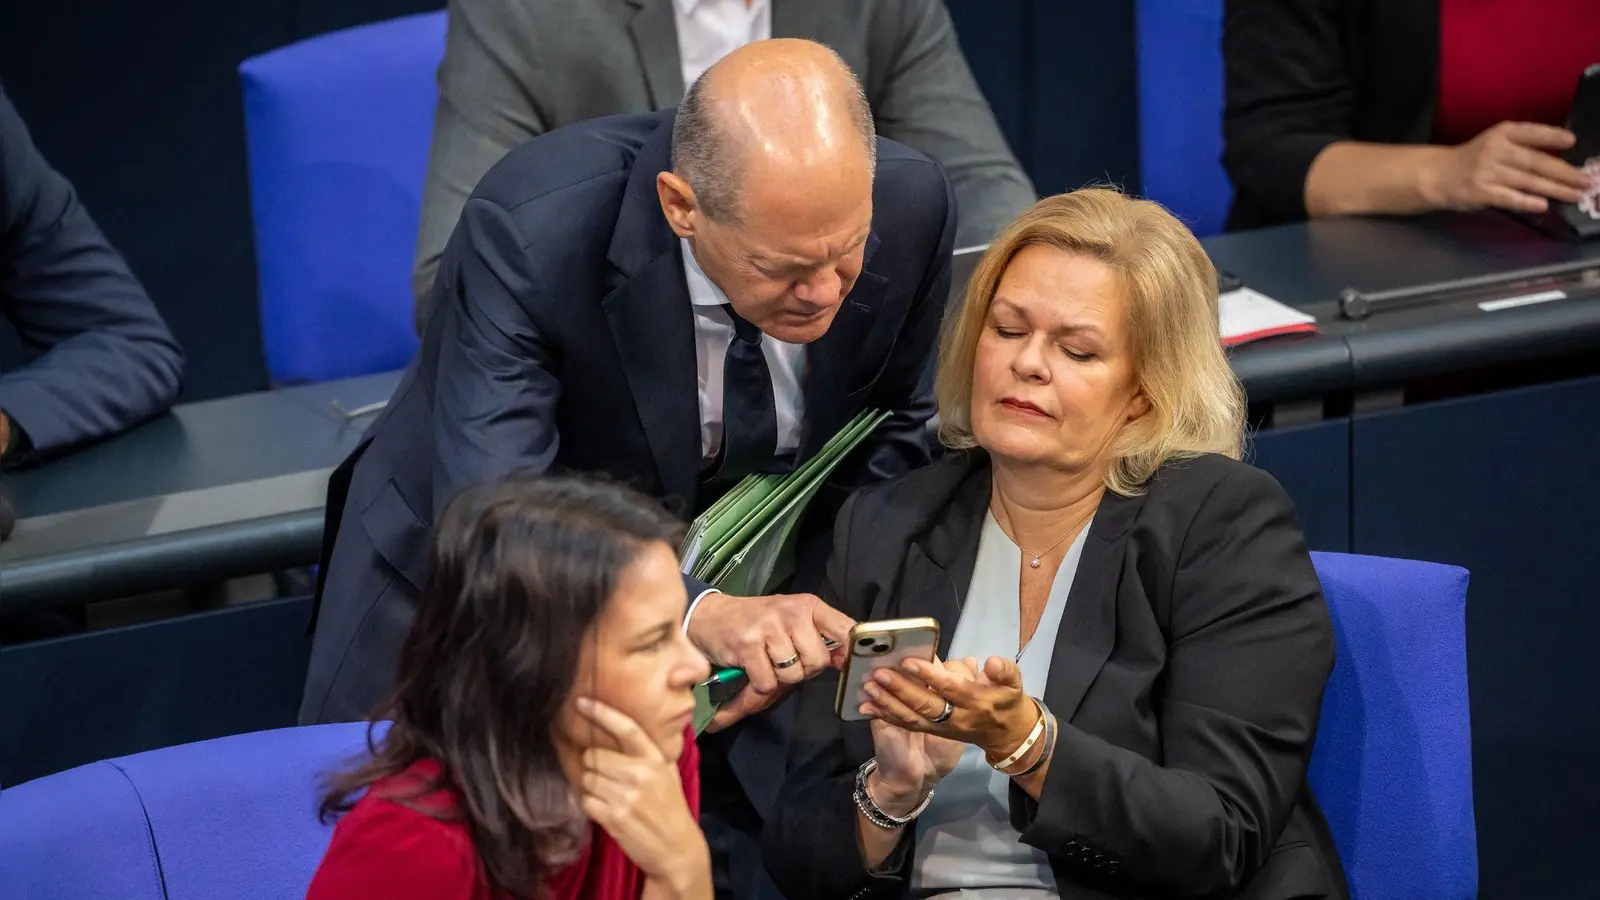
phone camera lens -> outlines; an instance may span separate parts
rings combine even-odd
[[[880,654],[888,652],[890,648],[888,644],[881,643],[873,646],[873,651]]]
[[[865,637],[858,639],[857,644],[862,647],[869,647],[873,645],[876,639],[872,637]]]

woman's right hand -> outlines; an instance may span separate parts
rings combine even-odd
[[[937,784],[952,771],[968,745],[963,743],[907,730],[874,717],[870,723],[878,769],[869,777],[868,789],[875,803],[887,814],[903,816],[914,810]],[[976,660],[949,660],[942,664],[946,670],[966,680],[977,680]]]
[[[581,808],[590,819],[601,826],[658,889],[647,892],[653,897],[696,898],[712,896],[709,850],[703,834],[688,807],[676,762],[667,759],[653,740],[630,717],[598,701],[580,697],[576,703],[577,710],[610,736],[619,750],[592,746],[583,755],[584,773],[579,789]]]
[[[1553,154],[1573,147],[1576,138],[1570,131],[1548,125],[1518,122],[1503,122],[1489,128],[1470,141],[1455,147],[1439,148],[1433,164],[1424,168],[1422,195],[1435,207],[1450,209],[1494,207],[1529,213],[1542,213],[1548,209],[1550,199],[1577,203],[1590,185],[1584,172]]]

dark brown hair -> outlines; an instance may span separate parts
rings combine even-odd
[[[443,768],[438,779],[388,797],[427,814],[465,822],[491,887],[521,897],[541,896],[548,873],[574,860],[584,844],[586,824],[558,761],[552,727],[575,682],[583,637],[600,616],[613,593],[620,573],[653,541],[677,544],[682,526],[658,504],[627,488],[591,480],[550,477],[510,481],[468,490],[448,506],[437,529],[415,621],[401,652],[396,690],[375,720],[393,720],[381,740],[368,728],[368,757],[353,769],[331,778],[319,811],[326,821],[352,809],[358,794],[380,779],[401,774],[420,760],[434,760]],[[454,790],[460,799],[454,812],[414,802],[440,787]]]

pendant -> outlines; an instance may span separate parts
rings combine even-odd
[[[1030,567],[1036,569],[1041,566],[1041,561],[1039,557],[1036,556],[1031,559]]]

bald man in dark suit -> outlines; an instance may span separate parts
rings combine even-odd
[[[876,136],[862,86],[836,54],[813,42],[773,40],[735,50],[696,82],[677,111],[600,119],[554,131],[515,150],[491,170],[468,200],[443,260],[422,348],[383,414],[331,483],[323,585],[302,721],[348,720],[375,712],[392,686],[396,651],[411,625],[437,515],[462,488],[517,473],[578,469],[624,480],[689,513],[703,509],[746,474],[783,470],[811,456],[856,413],[873,408],[891,413],[814,501],[800,541],[825,553],[834,512],[849,488],[890,478],[927,462],[926,422],[933,416],[929,367],[949,285],[956,208],[946,176],[928,157]],[[756,598],[726,596],[692,582],[685,626],[691,640],[714,661],[750,671],[751,686],[722,711],[719,728],[762,709],[833,663],[824,639],[845,639],[852,622],[808,592]],[[780,781],[785,727],[780,716],[760,715],[702,741],[703,815],[723,896],[754,896],[762,876],[755,837]]]

